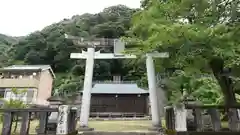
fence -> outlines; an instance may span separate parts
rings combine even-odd
[[[230,106],[227,107],[222,105],[200,105],[184,104],[180,104],[182,105],[174,106],[169,106],[165,108],[165,114],[166,126],[167,130],[165,131],[169,134],[181,134],[186,135],[184,134],[193,135],[235,135],[240,134],[240,121],[237,119],[232,119],[230,116],[228,119],[228,128],[224,128],[222,127],[222,123],[220,117],[220,110],[224,110],[231,114],[232,113],[238,113],[236,109],[240,109],[240,105]],[[204,121],[204,116],[208,115],[207,119],[210,121],[210,127],[207,127]],[[192,113],[193,119],[192,123],[189,122],[189,109]],[[239,118],[239,114],[237,114],[238,116]]]
[[[69,106],[65,105],[61,105],[58,109],[48,108],[37,108],[17,109],[0,109],[0,110],[3,114],[2,134],[3,135],[11,135],[11,132],[13,120],[14,115],[18,114],[19,115],[20,113],[21,119],[21,124],[20,135],[28,135],[29,133],[31,115],[34,113],[37,113],[39,117],[38,116],[39,122],[39,126],[37,130],[36,128],[37,134],[43,135],[48,134],[49,134],[47,130],[48,118],[49,114],[53,112],[58,112],[58,116],[57,123],[56,132],[52,134],[64,135],[69,134],[76,133],[76,110],[72,110]]]

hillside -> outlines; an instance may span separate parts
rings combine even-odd
[[[57,75],[57,79],[55,82],[55,89],[61,92],[68,90],[72,92],[81,89],[84,72],[85,61],[81,60],[73,60],[69,58],[71,52],[80,52],[80,48],[76,47],[71,41],[64,39],[64,32],[73,36],[90,37],[118,38],[126,35],[130,25],[131,18],[136,9],[131,9],[125,6],[121,5],[117,5],[111,7],[105,8],[102,12],[95,14],[90,14],[76,15],[69,19],[65,19],[59,22],[46,27],[43,30],[32,33],[28,36],[21,39],[13,47],[9,53],[11,57],[11,65],[19,61],[26,64],[50,64]],[[123,80],[138,80],[142,72],[140,71],[146,67],[137,66],[133,64],[126,64],[127,60],[96,60],[95,65],[94,80],[108,80],[112,79],[112,74],[119,74],[123,75]],[[15,43],[16,40],[13,37],[12,39],[8,39],[11,43]],[[105,49],[102,51],[108,52],[111,50]]]
[[[0,44],[10,44],[15,43],[19,40],[18,39],[17,37],[13,37],[2,34],[0,34]]]
[[[0,67],[7,65],[9,62],[9,57],[10,59],[9,53],[8,53],[10,49],[11,49],[13,45],[17,43],[20,38],[16,37],[13,37],[2,34],[0,34],[0,57],[1,55],[0,62]]]

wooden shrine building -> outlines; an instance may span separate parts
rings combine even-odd
[[[102,83],[98,83],[100,84],[95,84],[92,90],[91,109],[90,107],[91,112],[115,112],[134,113],[138,113],[147,114],[148,112],[148,91],[142,89],[137,86],[137,84],[130,84]]]

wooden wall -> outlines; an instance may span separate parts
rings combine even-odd
[[[92,94],[91,103],[91,112],[115,112],[134,113],[142,113],[147,114],[148,112],[147,103],[147,99],[148,95],[146,94],[142,94],[139,96],[136,94],[118,94],[120,95],[112,94]]]

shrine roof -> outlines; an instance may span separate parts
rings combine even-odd
[[[137,84],[123,84],[119,83],[121,84],[111,83],[98,83],[93,86],[92,91],[91,93],[94,94],[145,94],[149,93],[148,91],[138,87]]]

